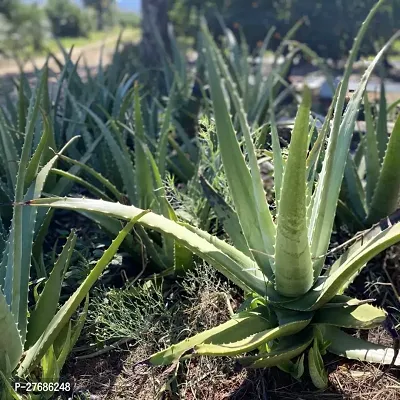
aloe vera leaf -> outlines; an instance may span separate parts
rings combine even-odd
[[[280,202],[280,209],[277,221],[277,232],[275,250],[275,280],[276,290],[284,296],[296,297],[305,293],[310,289],[313,283],[313,270],[307,231],[307,217],[306,200],[307,192],[306,179],[306,166],[309,120],[309,115],[311,104],[311,93],[307,88],[303,96],[303,100],[298,111],[289,149],[289,155],[286,163]]]
[[[23,376],[31,370],[39,361],[53,343],[63,328],[69,321],[73,314],[87,295],[94,284],[111,261],[123,241],[133,227],[148,211],[141,211],[127,223],[109,247],[103,254],[99,261],[79,287],[55,315],[43,333],[35,344],[27,352],[25,357],[18,370],[18,376]]]
[[[262,295],[266,293],[266,280],[264,276],[257,275],[254,270],[250,271],[226,254],[212,243],[213,239],[207,240],[180,224],[154,213],[150,213],[141,218],[140,223],[144,228],[153,229],[167,235],[171,235],[174,239],[200,257],[209,262],[218,270],[246,291],[255,291]],[[52,207],[99,213],[111,217],[129,220],[143,211],[133,206],[127,206],[117,203],[110,203],[100,200],[73,198],[48,198],[33,200],[28,204],[35,206]],[[247,257],[224,241],[224,246],[230,247],[233,254],[237,252],[243,257]],[[256,264],[252,261],[252,267],[258,269]],[[206,231],[204,235],[208,235]]]
[[[56,313],[60,296],[62,283],[66,270],[69,265],[74,247],[75,247],[77,237],[75,233],[72,232],[67,239],[62,251],[58,258],[50,275],[47,280],[33,311],[31,313],[29,318],[25,348],[29,349],[29,347],[33,346],[42,334]]]
[[[400,191],[400,156],[400,116],[398,116],[392,133],[390,137],[379,178],[378,182],[375,189],[367,219],[368,223],[375,223],[396,210],[398,203]]]
[[[206,46],[206,58],[208,74],[210,82],[211,96],[213,103],[219,145],[225,172],[230,190],[243,232],[249,244],[250,249],[255,250],[254,257],[267,277],[272,277],[272,270],[269,258],[264,253],[272,255],[275,232],[275,227],[266,200],[254,152],[254,148],[246,121],[240,124],[246,139],[246,147],[250,160],[251,174],[247,166],[239,145],[229,113],[227,104],[217,67],[218,63],[213,46],[209,42]],[[239,112],[245,120],[245,116],[241,106]],[[204,27],[205,37],[209,36]]]
[[[395,366],[400,366],[400,354],[394,359],[395,352],[394,349],[366,341],[352,336],[334,327],[321,325],[324,339],[330,342],[330,346],[328,347],[328,351],[334,354],[342,356],[347,358],[366,362],[370,362],[382,364],[391,364],[393,360]]]

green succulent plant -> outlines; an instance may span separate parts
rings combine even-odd
[[[303,353],[307,352],[309,371],[314,384],[320,389],[328,385],[322,357],[326,351],[353,359],[379,363],[400,365],[400,359],[392,349],[355,338],[340,328],[369,329],[382,323],[386,317],[385,311],[367,302],[345,296],[344,291],[369,260],[390,246],[400,241],[400,227],[398,215],[388,217],[365,233],[332,265],[324,265],[327,253],[356,116],[370,74],[395,37],[378,54],[365,73],[344,114],[342,112],[352,66],[368,26],[383,0],[381,0],[370,12],[355,41],[342,82],[336,93],[333,105],[312,149],[308,152],[310,137],[309,117],[312,97],[306,88],[297,115],[287,160],[283,161],[276,132],[272,129],[275,170],[275,186],[277,213],[275,220],[267,204],[261,180],[252,136],[242,102],[229,71],[207,28],[203,26],[204,47],[219,148],[235,211],[229,214],[229,220],[241,229],[230,229],[231,244],[193,226],[150,212],[144,215],[142,209],[108,201],[79,198],[55,198],[37,199],[29,202],[29,206],[54,207],[96,213],[126,220],[141,216],[138,225],[168,236],[212,265],[246,293],[248,299],[231,320],[173,345],[153,355],[146,361],[153,365],[164,365],[177,362],[181,359],[206,355],[237,357],[238,362],[250,369],[277,366],[300,377],[304,369]],[[237,133],[228,109],[227,92],[237,114],[239,125]],[[328,142],[326,153],[321,152],[326,138]],[[318,161],[322,161],[322,170],[317,174]]]
[[[390,137],[387,130],[388,112],[392,106],[387,107],[386,103],[384,82],[382,80],[378,112],[374,116],[366,93],[364,97],[364,103],[366,131],[354,155],[349,155],[345,172],[343,198],[345,205],[342,210],[342,217],[346,222],[347,216],[351,217],[350,222],[354,223],[360,229],[367,228],[389,214],[393,213],[399,205],[400,185],[400,160],[398,156],[400,149],[400,114],[396,120]]]
[[[21,379],[56,383],[59,379],[61,369],[78,338],[84,324],[88,308],[88,292],[105,269],[132,228],[134,220],[123,227],[115,240],[71,297],[59,308],[61,289],[67,271],[70,265],[71,257],[77,238],[74,232],[70,234],[50,273],[40,265],[43,239],[48,229],[52,214],[24,207],[24,203],[41,196],[46,185],[53,182],[49,181],[50,173],[61,155],[71,143],[68,143],[56,154],[49,158],[49,149],[54,143],[53,132],[48,118],[44,115],[39,120],[40,109],[46,108],[47,70],[45,68],[32,95],[25,118],[24,109],[20,109],[20,120],[22,148],[18,154],[18,160],[15,170],[15,190],[10,195],[13,202],[12,214],[9,223],[0,224],[3,232],[0,238],[0,247],[2,251],[0,259],[0,329],[2,333],[0,337],[0,399],[20,399],[10,383],[15,374]],[[83,302],[83,311],[74,321],[73,318]],[[3,130],[3,139],[16,140]],[[32,272],[31,263],[36,260],[35,267],[36,277]],[[40,398],[50,398],[53,393],[47,392]],[[8,177],[12,179],[12,170],[10,166]],[[1,220],[7,220],[3,214]],[[11,146],[10,151],[16,150]]]
[[[172,99],[168,104],[163,121],[159,127],[159,136],[156,154],[151,154],[152,141],[146,134],[145,124],[143,119],[142,104],[138,84],[136,84],[130,98],[133,104],[133,111],[134,123],[122,123],[111,116],[106,124],[92,111],[88,109],[87,113],[95,122],[101,134],[102,146],[107,146],[112,159],[116,166],[115,170],[106,177],[101,173],[85,163],[60,155],[60,159],[72,165],[69,172],[54,168],[52,172],[62,176],[86,189],[93,195],[105,200],[122,202],[128,204],[137,204],[144,209],[151,208],[164,216],[173,220],[177,219],[176,213],[169,204],[163,182],[166,178],[167,172],[167,167],[176,166],[171,160],[168,145],[177,143],[170,136]],[[168,237],[152,234],[139,227],[137,231],[137,238],[130,234],[125,241],[125,246],[137,259],[142,252],[141,246],[145,245],[147,254],[152,262],[148,272],[174,272],[188,268],[192,265],[192,254]],[[121,227],[121,223],[114,218],[83,211],[81,213],[92,220],[113,236],[117,235]],[[195,166],[187,159],[178,145],[176,145],[176,152],[187,172],[191,171]],[[132,139],[134,150],[129,146],[124,138],[126,134]]]

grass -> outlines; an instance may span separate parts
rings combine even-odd
[[[108,399],[126,398],[155,399],[156,394],[171,380],[174,391],[181,394],[188,391],[192,385],[199,385],[199,396],[204,389],[202,382],[197,382],[201,371],[209,373],[217,367],[224,370],[233,367],[233,363],[226,363],[222,360],[205,359],[194,362],[188,362],[184,368],[188,368],[183,376],[170,368],[152,368],[134,365],[156,351],[172,343],[226,321],[229,317],[229,308],[238,304],[230,295],[232,290],[224,278],[209,266],[202,264],[194,272],[190,272],[181,283],[174,282],[163,287],[163,291],[157,288],[146,285],[136,289],[106,290],[99,291],[92,299],[85,335],[82,339],[82,343],[110,343],[110,339],[130,338],[135,345],[133,346],[119,340],[119,356],[115,357],[115,352],[105,354],[100,351],[100,358],[90,354],[80,355],[81,360],[70,366],[68,373],[80,391]],[[196,376],[191,380],[184,377],[186,373],[193,374],[193,365],[196,365]],[[213,385],[207,389],[217,390]],[[91,374],[82,370],[95,371]],[[126,379],[131,379],[129,385]],[[105,377],[108,383],[104,382]]]
[[[67,50],[73,46],[76,47],[82,47],[101,42],[114,42],[118,37],[121,31],[121,27],[114,27],[112,30],[100,31],[91,32],[88,37],[66,37],[58,39],[51,39],[43,47],[42,51],[36,52],[31,48],[26,49],[26,52],[30,57],[35,56],[44,56],[50,53],[57,53],[59,50],[59,44]],[[136,41],[140,39],[140,30],[135,28],[128,28],[123,30],[122,41]]]
[[[400,54],[400,40],[396,40],[394,43],[392,48],[394,52],[398,54],[399,56]]]
[[[400,40],[396,40],[393,44],[389,55],[389,60],[395,61],[399,61],[400,59]],[[374,57],[372,56],[374,55],[371,55],[367,57],[368,62],[369,61],[372,61]]]
[[[121,27],[116,27],[111,30],[107,31],[98,31],[90,33],[87,38],[83,37],[77,38],[63,38],[59,41],[63,47],[68,48],[75,46],[79,47],[84,46],[101,41],[106,40],[111,40],[110,38],[117,37],[121,31]],[[124,30],[122,38],[125,40],[138,40],[140,37],[140,30],[138,29],[129,28]],[[47,46],[46,46],[48,51],[53,51],[58,49],[57,42],[56,40],[51,40]]]

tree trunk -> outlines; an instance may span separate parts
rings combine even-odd
[[[168,0],[142,0],[142,28],[141,55],[142,61],[147,68],[157,68],[161,61],[161,51],[157,38],[157,30],[168,53],[169,52],[168,33]]]
[[[99,31],[103,31],[104,29],[104,10],[100,8],[97,11],[97,28]]]

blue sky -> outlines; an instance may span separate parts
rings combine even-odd
[[[119,0],[118,2],[121,9],[139,12],[141,7],[141,0]]]
[[[140,12],[141,4],[141,0],[117,0],[120,9],[123,10],[129,11]],[[26,2],[31,3],[36,2],[40,4],[45,4],[47,0],[23,0]],[[76,3],[81,4],[81,0],[74,0]]]

